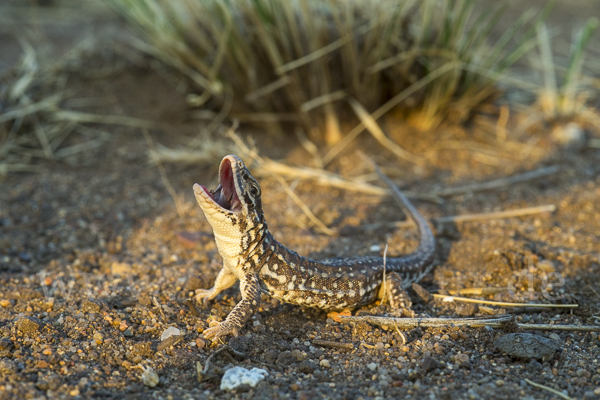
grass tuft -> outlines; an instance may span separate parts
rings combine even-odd
[[[442,2],[435,0],[374,0],[369,2],[356,0],[230,0],[226,1],[206,0],[107,0],[113,9],[139,33],[138,47],[184,74],[194,83],[196,92],[189,97],[194,106],[216,111],[217,115],[258,123],[277,129],[284,123],[296,123],[311,138],[334,144],[342,140],[347,128],[343,122],[360,108],[362,114],[397,109],[419,129],[431,129],[445,121],[464,122],[476,107],[499,93],[495,84],[505,71],[532,47],[535,30],[531,25],[544,19],[549,9],[540,14],[527,13],[512,24],[510,29],[493,44],[489,44],[491,31],[503,14],[502,7],[485,7],[486,11],[475,12],[476,0],[451,0]]]

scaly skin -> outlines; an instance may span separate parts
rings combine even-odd
[[[259,306],[261,293],[265,293],[284,302],[329,310],[353,309],[369,303],[378,298],[388,298],[391,306],[403,314],[412,316],[410,299],[404,289],[431,271],[435,255],[435,239],[426,221],[404,195],[381,173],[383,178],[392,190],[394,196],[417,225],[420,238],[419,246],[414,253],[400,258],[387,258],[385,266],[381,257],[364,257],[338,258],[316,261],[303,257],[288,249],[276,240],[268,230],[262,209],[260,186],[250,173],[241,159],[233,155],[224,157],[220,167],[220,186],[210,193],[202,186],[195,184],[194,190],[197,201],[213,229],[218,249],[223,258],[223,266],[211,290],[196,290],[196,300],[207,302],[239,280],[242,299],[223,322],[206,330],[203,337],[216,339],[227,334],[236,334],[256,312]]]

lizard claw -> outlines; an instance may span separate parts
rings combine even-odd
[[[210,339],[214,342],[222,336],[225,336],[229,334],[233,334],[234,336],[238,336],[238,329],[230,323],[226,321],[219,323],[216,325],[207,329],[203,333],[204,338]]]
[[[213,291],[210,289],[198,289],[195,291],[195,295],[194,297],[197,302],[202,302],[207,309],[209,302],[212,298]]]

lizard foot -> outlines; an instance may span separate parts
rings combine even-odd
[[[389,301],[389,304],[392,310],[391,315],[399,317],[407,317],[411,318],[415,316],[414,310],[411,310],[412,302],[409,295],[402,287],[402,280],[399,274],[395,272],[391,272],[386,276],[385,285],[382,285],[380,297]]]
[[[196,301],[200,303],[200,302],[204,304],[205,307],[208,307],[209,301],[214,297],[213,293],[214,294],[212,289],[198,289],[195,291],[195,295],[194,297]]]
[[[203,336],[207,339],[211,339],[213,342],[217,340],[222,336],[225,336],[229,334],[233,334],[234,336],[238,336],[238,328],[228,321],[223,321],[225,322],[221,322],[214,326],[209,328],[203,332]]]

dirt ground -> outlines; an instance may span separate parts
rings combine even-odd
[[[207,221],[193,199],[192,184],[216,186],[218,162],[189,166],[165,165],[167,180],[184,202],[179,214],[157,167],[147,162],[148,142],[139,129],[120,126],[95,125],[111,134],[104,145],[59,161],[35,161],[44,169],[41,173],[7,175],[0,182],[0,399],[114,398],[135,399],[240,398],[333,398],[552,399],[560,396],[527,383],[526,379],[555,389],[574,398],[600,399],[600,340],[597,332],[523,331],[555,340],[560,348],[549,360],[518,359],[495,348],[494,342],[508,333],[504,329],[417,328],[404,331],[365,324],[339,324],[321,311],[283,304],[264,296],[260,310],[237,338],[224,340],[239,353],[225,351],[212,358],[207,374],[197,373],[219,346],[201,337],[211,319],[223,320],[240,298],[237,283],[205,308],[189,299],[194,289],[210,287],[220,268],[220,259]],[[512,286],[514,290],[484,297],[498,301],[579,304],[577,309],[524,310],[422,300],[411,290],[416,314],[426,317],[486,316],[513,313],[518,323],[600,325],[600,212],[600,149],[583,143],[565,147],[543,134],[529,157],[491,156],[467,148],[436,146],[442,143],[487,143],[496,130],[497,112],[478,114],[465,128],[441,127],[436,133],[416,134],[396,121],[385,121],[390,136],[418,155],[436,147],[427,168],[418,168],[398,160],[365,135],[333,162],[329,170],[351,177],[373,173],[368,166],[356,162],[359,148],[373,157],[403,189],[423,193],[495,179],[545,167],[558,167],[555,173],[523,183],[444,197],[442,203],[415,201],[427,219],[555,204],[556,211],[516,218],[433,224],[439,244],[437,268],[420,283],[430,292],[469,288]],[[270,230],[285,245],[310,258],[381,254],[387,242],[389,257],[411,252],[418,243],[413,229],[396,229],[388,223],[405,219],[391,199],[299,182],[294,190],[318,218],[340,234],[330,237],[308,226],[308,221],[274,178],[262,177],[263,203]],[[77,110],[106,115],[125,115],[163,122],[160,129],[151,130],[152,142],[173,147],[198,134],[198,121],[190,119],[184,95],[154,69],[129,62],[111,74],[100,76],[88,72],[113,64],[115,59],[92,57],[67,80],[73,98],[101,99]],[[121,23],[102,9],[55,22],[50,10],[31,25],[64,53],[81,33],[123,29]],[[311,165],[312,157],[292,138],[274,136],[243,126],[238,133],[252,136],[261,154],[294,165]],[[32,11],[6,2],[0,38],[0,59],[4,69],[18,61],[19,47],[15,38]],[[226,392],[219,388],[224,370],[237,366],[266,369],[268,376],[255,387]],[[555,12],[571,22],[600,9],[564,3]],[[144,385],[142,368],[152,368],[161,380],[155,388]],[[314,343],[320,339],[349,344],[351,348],[330,348]],[[357,314],[384,314],[385,306],[372,305]],[[161,341],[161,335],[168,327],[178,328],[181,334]],[[600,138],[600,132],[584,125],[585,138]],[[510,140],[522,144],[533,139],[526,132]],[[72,136],[70,145],[84,139]]]

